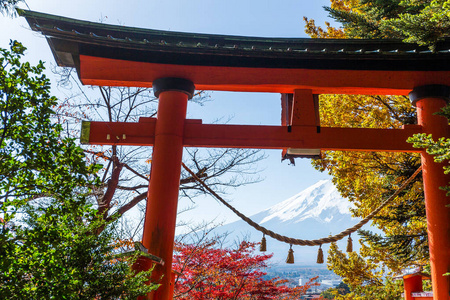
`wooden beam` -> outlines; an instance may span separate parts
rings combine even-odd
[[[406,142],[406,139],[414,134],[421,132],[421,126],[414,125],[407,126],[403,129],[377,129],[355,128],[337,128],[323,127],[319,129],[315,126],[292,126],[290,133],[287,126],[232,125],[202,124],[200,120],[186,120],[183,144],[187,147],[236,148],[282,149],[287,148],[333,150],[370,151],[420,152],[420,149],[413,148],[411,144]],[[151,146],[154,142],[155,119],[147,118],[138,123],[105,122],[90,122],[90,132],[88,144]]]
[[[320,126],[318,102],[314,96],[311,90],[295,90],[293,96],[293,102],[291,116],[290,121],[290,125],[301,125],[316,126]]]
[[[316,126],[292,126],[289,133],[287,127],[279,126],[224,125],[191,124],[185,127],[184,146],[202,147],[258,148],[265,149],[279,149],[288,148],[334,150],[414,152],[420,152],[420,149],[413,148],[412,145],[406,142],[408,137],[421,132],[420,128],[416,126],[403,129],[377,129],[355,128],[332,128],[322,127],[319,133]]]
[[[144,146],[152,146],[154,143],[154,138],[156,122],[156,118],[140,118],[140,122],[83,122],[82,127],[82,134],[80,139],[83,144],[115,145],[128,145],[135,146],[139,145]]]
[[[391,71],[357,70],[325,70],[303,69],[263,68],[229,67],[213,66],[195,66],[163,64],[112,59],[80,55],[80,66],[78,74],[83,84],[90,85],[144,87],[151,87],[153,80],[164,77],[171,77],[184,78],[194,82],[197,90],[207,90],[257,92],[290,93],[297,89],[311,90],[313,94],[350,94],[395,95],[407,95],[414,87],[429,84],[448,84],[450,80],[450,71]]]

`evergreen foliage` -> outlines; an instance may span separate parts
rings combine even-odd
[[[435,44],[440,40],[449,36],[450,22],[450,1],[446,0],[429,0],[425,1],[409,0],[359,0],[355,1],[347,0],[331,1],[331,6],[324,9],[329,12],[331,17],[342,24],[347,37],[354,38],[398,38],[403,39],[407,42],[413,42],[424,45],[428,45],[432,49]]]
[[[72,139],[62,137],[62,127],[52,121],[53,109],[57,104],[56,98],[51,96],[49,80],[45,76],[43,63],[33,66],[21,60],[26,48],[17,41],[11,41],[10,50],[0,49],[0,240],[0,294],[3,299],[133,299],[148,292],[158,286],[143,284],[149,279],[149,271],[136,274],[131,270],[132,260],[115,259],[114,255],[120,251],[112,222],[106,223],[89,201],[90,188],[98,184],[93,175],[99,169],[97,165],[86,166],[83,152]]]

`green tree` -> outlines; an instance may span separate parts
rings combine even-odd
[[[331,0],[331,7],[324,7],[330,14],[330,16],[342,24],[346,36],[350,38],[396,38],[403,39],[407,42],[412,42],[433,47],[437,42],[445,37],[449,36],[450,28],[450,1],[446,0],[429,0],[425,1],[407,0]]]
[[[450,28],[450,1],[446,0],[419,1],[413,0],[403,0],[398,4],[405,10],[402,13],[382,21],[382,29],[385,31],[394,32],[401,36],[405,37],[405,42],[415,42],[421,44],[432,46],[440,40],[449,36]]]
[[[94,233],[105,224],[98,216],[95,209],[80,196],[75,199],[62,199],[54,198],[55,202],[49,205],[29,206],[25,208],[22,215],[23,220],[20,225],[7,225],[2,228],[1,237],[0,252],[2,259],[0,266],[0,293],[4,299],[134,299],[155,289],[157,285],[145,285],[151,272],[142,272],[136,275],[131,269],[132,263],[138,257],[134,256],[126,260],[115,258],[121,243],[115,243],[117,236],[110,225],[99,234]]]
[[[61,139],[62,126],[52,123],[53,107],[57,104],[57,99],[49,94],[50,86],[49,80],[42,74],[44,67],[42,61],[36,66],[32,66],[27,62],[22,63],[20,59],[26,49],[18,41],[11,41],[11,51],[0,49],[0,174],[0,196],[3,206],[5,216],[15,217],[14,211],[18,209],[29,200],[56,195],[69,197],[77,188],[88,183],[88,176],[95,170],[95,166],[86,167],[83,152],[72,139]],[[14,208],[9,207],[9,201],[14,201]]]
[[[98,169],[96,165],[86,166],[83,152],[72,139],[62,137],[62,126],[51,121],[57,100],[51,96],[49,80],[43,75],[44,67],[42,61],[36,66],[20,61],[26,49],[18,41],[11,41],[10,50],[0,49],[0,230],[0,293],[3,299],[120,299],[134,298],[158,286],[142,284],[148,280],[149,272],[135,274],[130,267],[134,259],[115,259],[121,249],[117,247],[117,237],[114,232],[114,222],[106,223],[90,203],[90,189],[98,183],[93,176]]]

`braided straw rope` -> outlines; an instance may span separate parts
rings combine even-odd
[[[354,226],[343,231],[336,235],[314,240],[305,240],[287,237],[276,233],[256,223],[229,204],[215,192],[189,168],[183,163],[182,164],[183,168],[197,181],[209,192],[223,204],[231,210],[243,220],[251,226],[262,233],[282,242],[288,243],[292,245],[311,246],[316,246],[337,241],[342,239],[348,235],[355,232],[367,223],[390,202],[397,197],[402,190],[418,175],[422,168],[421,166],[416,170],[412,176],[408,178],[396,192],[383,202],[380,206]]]

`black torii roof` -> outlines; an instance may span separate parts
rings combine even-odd
[[[446,71],[450,70],[450,40],[443,40],[437,44],[434,52],[421,45],[404,43],[399,40],[333,39],[287,38],[267,38],[188,33],[136,28],[84,21],[25,10],[18,10],[19,15],[24,16],[32,29],[45,35],[55,58],[59,66],[78,67],[79,54],[108,58],[165,64],[209,66],[219,66],[265,68],[351,70],[365,70]]]

